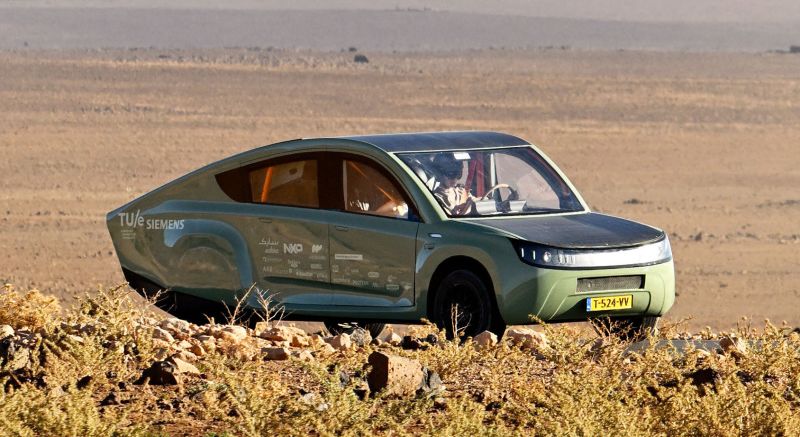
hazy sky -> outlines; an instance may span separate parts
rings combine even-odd
[[[634,21],[707,22],[733,22],[752,23],[775,22],[800,22],[800,0],[488,0],[327,0],[323,1],[303,0],[229,0],[223,1],[201,0],[172,0],[168,2],[156,0],[0,0],[0,6],[105,7],[162,7],[167,4],[171,8],[269,9],[373,9],[420,8],[466,12],[506,14],[548,17]]]

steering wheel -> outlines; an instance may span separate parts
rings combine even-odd
[[[513,189],[510,185],[503,183],[499,183],[488,190],[479,200],[485,200],[494,192],[502,188],[507,188],[510,192],[508,200],[515,200],[516,196],[518,196],[517,191]],[[502,201],[502,198],[498,198],[499,201]]]

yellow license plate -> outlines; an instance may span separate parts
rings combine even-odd
[[[632,308],[633,295],[621,295],[619,296],[610,296],[587,298],[586,305],[586,310],[590,312],[593,311],[601,311],[623,309],[628,309]]]

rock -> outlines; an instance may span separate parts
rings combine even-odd
[[[176,318],[170,318],[160,321],[159,325],[161,328],[169,331],[182,332],[182,333],[189,334],[192,328],[192,324],[184,320]]]
[[[253,332],[253,335],[257,337],[261,337],[263,333],[264,333],[272,328],[272,324],[270,322],[266,321],[260,321],[255,324]]]
[[[30,363],[30,350],[26,348],[18,346],[13,337],[8,337],[0,341],[0,366],[5,367],[5,370],[15,371],[27,367]]]
[[[172,343],[175,341],[173,336],[165,330],[159,327],[153,327],[152,338],[155,340],[159,340],[164,341],[168,343]]]
[[[352,342],[359,347],[366,347],[372,340],[371,334],[366,329],[360,328],[356,328],[349,334]]]
[[[179,381],[176,374],[176,367],[173,363],[165,361],[155,361],[149,368],[145,369],[139,379],[138,379],[133,383],[140,386],[146,382],[150,385],[177,385]]]
[[[195,343],[196,344],[192,344],[188,351],[195,355],[197,357],[201,357],[205,356],[206,352],[204,348],[199,344]]]
[[[506,332],[506,336],[511,339],[511,342],[523,349],[539,350],[548,348],[548,342],[545,334],[533,330],[528,328],[514,328],[516,329],[511,329]]]
[[[335,349],[341,351],[348,350],[352,348],[352,342],[349,334],[343,333],[326,339],[325,341],[329,344]]]
[[[389,332],[383,339],[383,341],[394,346],[400,346],[403,340],[403,337],[393,332]]]
[[[368,361],[371,367],[370,371],[367,377],[370,390],[376,392],[384,390],[388,396],[397,396],[401,397],[414,395],[419,388],[425,383],[425,377],[422,366],[418,361],[400,356],[392,355],[377,351],[370,354]]]
[[[191,348],[193,344],[186,340],[180,340],[182,341],[178,342],[176,346],[181,349],[187,350]]]
[[[9,325],[0,325],[0,340],[4,339],[8,337],[13,337],[15,332],[13,328]]]
[[[306,362],[310,362],[314,360],[314,357],[309,350],[298,350],[296,351],[292,351],[291,354],[292,358],[293,358],[300,361]]]
[[[264,354],[264,359],[271,361],[280,361],[289,359],[290,352],[287,348],[277,347],[269,347],[267,348],[262,348],[261,352]]]
[[[440,376],[436,372],[429,369],[426,367],[422,369],[423,373],[423,380],[418,390],[430,395],[439,395],[445,391],[445,387],[442,381]]]
[[[417,338],[409,335],[404,336],[399,346],[406,350],[424,350],[428,348],[428,344],[425,344]]]
[[[159,347],[161,348],[156,348],[154,351],[154,358],[157,360],[163,360],[167,358],[170,354],[170,350],[167,348]]]
[[[497,345],[498,341],[497,335],[489,331],[485,331],[473,337],[473,341],[477,347],[482,349],[487,348],[493,347]]]
[[[319,348],[320,352],[327,355],[331,354],[336,353],[336,349],[334,347],[327,343],[324,344],[324,345]]]
[[[167,362],[172,363],[175,367],[174,373],[179,374],[186,374],[199,375],[200,373],[198,368],[192,364],[174,355],[168,359]]]
[[[357,63],[369,63],[369,59],[365,55],[361,54],[356,54],[354,57],[354,62]]]
[[[279,325],[281,326],[275,326],[260,333],[260,337],[264,339],[276,342],[282,342],[287,341],[291,343],[295,342],[294,338],[298,338],[297,343],[308,341],[306,332],[299,328],[292,326]]]
[[[233,344],[237,344],[247,338],[247,331],[245,327],[234,325],[226,325],[224,326],[216,326],[209,330],[209,333],[219,341]]]
[[[172,356],[180,359],[187,362],[194,362],[198,360],[198,357],[194,354],[188,351],[182,350],[172,355]]]
[[[310,341],[308,337],[306,336],[302,336],[296,335],[292,337],[290,344],[293,347],[301,348],[303,347],[307,347],[310,345]]]
[[[195,337],[195,338],[206,352],[213,352],[216,348],[216,341],[215,337],[208,335],[200,335]]]
[[[738,358],[747,355],[748,351],[748,347],[746,342],[738,337],[732,336],[726,336],[720,339],[719,344],[723,351],[723,352],[728,353]]]

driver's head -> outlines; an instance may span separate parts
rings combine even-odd
[[[444,152],[436,155],[433,160],[433,166],[444,179],[459,180],[463,174],[463,166],[461,162],[455,159],[452,152]]]

